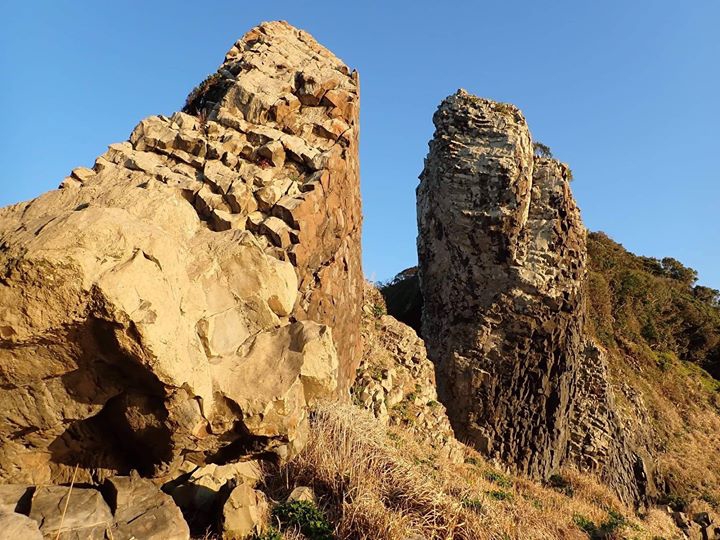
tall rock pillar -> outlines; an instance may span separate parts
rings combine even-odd
[[[565,455],[577,368],[582,348],[584,313],[581,291],[585,272],[585,231],[568,185],[569,169],[555,160],[536,158],[525,118],[516,107],[475,97],[461,90],[444,101],[434,115],[436,130],[417,192],[418,207],[420,278],[424,302],[423,331],[431,360],[436,361],[441,395],[460,439],[465,438],[487,454],[515,464],[524,473],[543,477],[559,466]]]

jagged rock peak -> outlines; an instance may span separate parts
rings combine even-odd
[[[358,86],[357,75],[305,33],[285,23],[266,23],[252,30],[233,46],[221,68],[192,92],[183,112],[143,119],[126,142],[114,144],[88,168],[76,168],[57,190],[0,211],[0,480],[32,483],[67,482],[75,465],[79,466],[77,481],[85,482],[136,469],[148,476],[167,479],[189,463],[226,463],[272,452],[283,457],[302,448],[307,430],[307,405],[322,397],[347,394],[360,358],[360,314],[363,286],[360,252],[361,215],[358,167]]]
[[[598,354],[586,356],[584,285],[586,274],[586,232],[569,186],[570,170],[554,159],[535,156],[530,132],[522,113],[514,106],[480,98],[460,90],[442,102],[433,118],[436,129],[417,191],[419,276],[423,300],[423,330],[430,359],[437,364],[440,398],[446,405],[456,433],[489,455],[515,465],[522,472],[545,479],[569,459],[581,461],[576,443],[569,451],[569,440],[594,441],[593,467],[608,469],[610,462],[623,473],[613,472],[613,482],[628,500],[638,495],[633,474],[633,457],[624,448],[617,450],[611,439],[618,436],[611,405],[599,407],[602,421],[592,422],[585,406],[580,424],[575,405],[589,397],[581,392],[601,387],[591,399],[611,401],[604,386],[577,382],[590,374],[584,363],[604,361]]]

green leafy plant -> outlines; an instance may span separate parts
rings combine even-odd
[[[310,540],[331,540],[334,538],[333,533],[333,528],[321,510],[311,501],[288,501],[275,507],[273,514],[280,524],[280,529],[296,528]]]
[[[378,319],[387,313],[386,312],[385,307],[380,304],[373,304],[371,308],[372,314],[374,318]]]
[[[257,533],[253,535],[252,540],[283,540],[283,534],[274,527],[270,527],[263,532],[259,534]]]
[[[629,524],[626,518],[618,512],[614,510],[609,510],[607,519],[598,525],[586,517],[580,514],[574,514],[573,519],[574,523],[582,530],[593,540],[603,540],[614,537],[615,533],[621,528]]]
[[[586,517],[580,514],[575,514],[573,517],[573,522],[582,530],[592,537],[597,531],[597,527],[595,523]]]
[[[484,473],[485,479],[503,488],[509,488],[513,486],[513,482],[509,479],[503,475],[495,471],[489,470]]]

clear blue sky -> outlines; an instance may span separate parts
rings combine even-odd
[[[602,0],[459,2],[417,1],[278,1],[186,2],[153,0],[120,2],[29,1],[4,3],[0,35],[0,100],[3,106],[0,152],[0,206],[26,199],[52,188],[75,166],[88,165],[113,142],[126,139],[134,125],[145,116],[176,111],[191,88],[216,68],[233,42],[260,21],[284,19],[308,31],[361,74],[361,166],[364,207],[364,266],[369,279],[386,279],[416,262],[415,188],[432,131],[431,116],[441,100],[461,86],[479,95],[514,103],[524,111],[536,139],[545,143],[574,170],[574,189],[588,228],[604,231],[636,253],[659,257],[670,255],[699,270],[701,282],[720,289],[720,175],[717,164],[720,152],[720,1]]]

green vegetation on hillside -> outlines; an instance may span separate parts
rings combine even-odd
[[[603,233],[590,233],[588,237],[589,266],[588,295],[589,316],[597,337],[607,349],[629,349],[635,354],[639,351],[656,361],[661,368],[666,368],[676,360],[695,363],[720,379],[720,291],[695,284],[697,272],[668,257],[661,260],[633,255]]]

